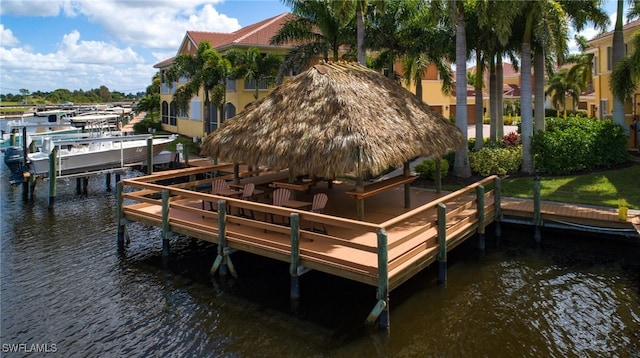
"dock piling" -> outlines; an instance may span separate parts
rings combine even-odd
[[[299,213],[291,213],[290,216],[291,238],[291,251],[290,266],[289,270],[291,277],[290,300],[291,298],[292,303],[298,301],[300,297],[300,290],[299,283],[298,268],[300,265],[300,251],[299,246],[300,228]]]
[[[49,200],[48,209],[50,210],[54,208],[56,194],[57,188],[57,161],[58,147],[54,146],[49,156]]]
[[[119,250],[124,248],[125,226],[123,220],[123,202],[124,204],[123,195],[123,182],[118,182],[116,186],[117,211],[116,215],[117,233],[117,242]]]
[[[148,138],[147,141],[147,174],[149,175],[153,174],[153,138]]]
[[[541,184],[540,177],[536,175],[534,178],[534,189],[533,198],[534,210],[533,214],[534,234],[534,239],[538,244],[541,240],[541,234],[540,227],[542,226],[541,209]]]
[[[169,211],[170,207],[169,203],[170,197],[170,191],[165,188],[162,192],[162,254],[163,258],[168,258],[170,250],[169,236],[170,236]]]
[[[477,230],[478,238],[478,249],[483,250],[485,249],[485,193],[484,186],[480,185],[476,188],[477,198],[477,208],[478,226]]]
[[[377,302],[373,309],[366,319],[365,323],[370,325],[374,323],[376,319],[379,319],[379,327],[382,329],[388,329],[390,324],[389,319],[389,290],[388,267],[388,239],[386,230],[382,229],[377,229],[378,269],[378,275]]]
[[[438,232],[437,236],[438,248],[437,260],[438,264],[438,282],[442,283],[446,282],[447,276],[447,259],[446,236],[446,205],[439,202],[437,212],[437,222]]]
[[[105,183],[106,189],[109,193],[112,190],[111,185],[111,173],[106,173],[105,178]]]
[[[230,272],[233,277],[238,277],[229,255],[230,251],[227,249],[226,238],[226,225],[227,217],[226,219],[227,204],[226,200],[218,200],[218,243],[217,256],[209,272],[214,275],[219,268],[219,276],[226,276]]]
[[[494,180],[494,197],[495,215],[494,219],[495,225],[495,234],[496,238],[501,238],[501,223],[502,219],[501,202],[501,180],[498,176]]]

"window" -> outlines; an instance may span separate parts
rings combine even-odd
[[[255,90],[256,88],[256,81],[255,79],[253,80],[245,80],[244,87],[245,90]],[[260,78],[258,81],[258,89],[261,90],[267,90],[268,88],[268,84],[265,78]]]
[[[175,126],[177,125],[176,120],[176,107],[177,107],[176,103],[172,101],[170,105],[169,112],[169,124],[173,126]]]
[[[169,122],[168,117],[169,119],[169,106],[167,102],[165,101],[162,102],[161,115],[161,120],[163,124],[168,124]]]
[[[228,80],[227,78],[226,91],[235,92],[236,90],[237,83],[235,79],[231,78],[229,78]]]
[[[610,71],[611,71],[612,67],[612,49],[611,47],[607,47],[607,70]]]
[[[599,117],[600,119],[604,119],[609,113],[608,104],[608,99],[602,99],[600,100]]]
[[[599,74],[598,61],[598,57],[595,57],[594,55],[593,62],[593,74],[594,76],[598,76]]]

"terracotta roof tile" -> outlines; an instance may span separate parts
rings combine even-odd
[[[234,46],[270,46],[270,40],[284,24],[296,15],[289,13],[282,13],[282,14],[266,19],[254,24],[252,24],[230,33],[195,31],[187,31],[184,39],[195,43],[195,49],[203,41],[209,41],[214,49],[221,51]],[[153,66],[156,68],[166,67],[173,61],[172,57]],[[289,47],[286,43],[283,47]]]

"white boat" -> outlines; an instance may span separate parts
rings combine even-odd
[[[54,141],[48,138],[44,140],[41,151],[28,154],[28,170],[31,174],[42,175],[48,174],[50,168],[49,157],[54,147],[58,147],[57,160],[57,176],[82,173],[123,167],[129,164],[135,164],[145,162],[147,157],[147,139],[152,137],[148,135],[135,135],[133,136],[107,136],[100,138],[94,138],[75,140],[64,140]],[[154,156],[158,155],[170,143],[176,139],[176,135],[162,138],[153,138],[152,143]]]
[[[26,143],[28,147],[31,143],[31,141],[35,141],[36,148],[41,145],[42,138],[70,134],[77,134],[82,132],[82,128],[75,127],[63,117],[58,117],[51,121],[45,122],[34,122],[26,120],[24,117],[20,119],[8,121],[5,128],[2,132],[0,138],[0,152],[11,146],[11,136],[13,132],[13,145],[22,147],[24,145],[23,140],[24,133],[26,132]]]

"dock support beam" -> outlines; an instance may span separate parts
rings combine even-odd
[[[541,236],[540,227],[542,226],[541,209],[541,184],[539,176],[536,175],[534,178],[534,187],[533,198],[534,210],[533,214],[534,234],[534,239],[538,244],[541,240]]]
[[[289,270],[291,277],[290,297],[292,304],[296,305],[300,297],[299,279],[298,272],[298,268],[300,265],[300,251],[299,247],[300,229],[299,213],[291,213],[290,216],[291,240],[291,253]]]
[[[485,249],[485,193],[484,186],[480,185],[476,188],[477,198],[477,208],[478,226],[477,230],[478,238],[478,249],[483,250]]]
[[[107,190],[109,193],[112,189],[111,184],[111,173],[106,173],[105,180],[106,191]]]
[[[495,222],[495,234],[497,238],[501,238],[501,223],[502,219],[501,204],[501,179],[497,176],[494,181],[494,194],[495,216],[494,220]]]
[[[162,190],[162,254],[163,258],[168,258],[170,251],[170,245],[169,241],[170,237],[170,231],[169,216],[170,204],[169,202],[170,198],[170,194],[169,190]]]
[[[147,174],[149,175],[153,174],[153,138],[148,138],[147,141]]]
[[[226,225],[227,217],[226,219],[227,204],[226,200],[219,200],[218,203],[218,253],[209,273],[214,274],[219,269],[220,276],[226,276],[229,271],[233,277],[238,277],[228,252],[226,240]]]
[[[437,236],[438,248],[437,260],[438,264],[438,282],[442,283],[446,282],[447,278],[447,259],[446,226],[446,205],[439,202],[437,210],[437,224],[438,232]]]
[[[52,150],[49,156],[49,198],[48,209],[51,210],[54,208],[56,194],[57,188],[57,166],[58,148],[56,145]]]
[[[116,220],[117,222],[117,242],[119,250],[124,248],[125,227],[123,217],[123,195],[122,190],[123,192],[123,186],[122,182],[118,182],[116,188],[117,210]]]
[[[389,283],[388,276],[388,259],[387,232],[383,229],[378,229],[377,233],[378,249],[378,275],[377,302],[373,309],[366,319],[365,323],[369,325],[372,324],[379,318],[379,328],[387,330],[390,324],[389,319],[389,292],[388,287]]]

